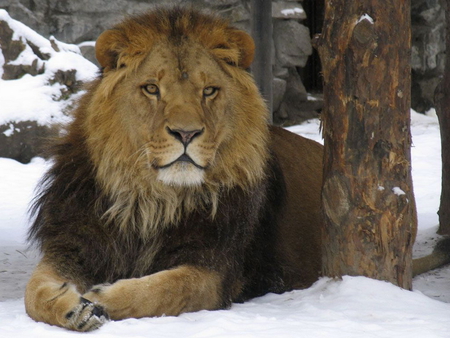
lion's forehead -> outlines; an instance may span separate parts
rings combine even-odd
[[[143,63],[139,71],[140,77],[160,81],[180,82],[186,81],[193,82],[201,86],[206,85],[210,85],[218,81],[223,81],[225,78],[221,68],[204,47],[194,42],[188,41],[181,45],[175,45],[168,42],[162,42],[154,46]]]

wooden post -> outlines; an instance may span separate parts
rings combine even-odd
[[[407,289],[412,288],[412,249],[416,228],[416,214],[410,167],[410,148],[411,144],[410,121],[410,0],[360,0],[326,0],[324,27],[322,33],[314,42],[322,61],[324,84],[323,132],[325,145],[324,166],[323,205],[325,220],[323,235],[323,273],[328,276],[361,275],[388,281]]]
[[[272,69],[272,30],[272,0],[251,0],[251,17],[252,35],[255,42],[255,59],[251,66],[251,70],[253,75],[262,95],[266,101],[270,112],[270,123],[273,119],[273,113],[272,84],[273,80]]]
[[[446,23],[446,58],[444,76],[440,84],[436,89],[435,98],[436,108],[440,124],[441,142],[442,170],[442,185],[440,205],[438,215],[439,213],[439,228],[438,233],[444,235],[450,235],[450,0],[440,0],[445,9]]]

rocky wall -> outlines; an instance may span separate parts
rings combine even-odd
[[[413,108],[420,112],[425,112],[434,106],[434,91],[444,72],[445,52],[445,13],[443,5],[447,2],[444,0],[412,0],[412,56],[411,60],[412,74],[412,104]]]

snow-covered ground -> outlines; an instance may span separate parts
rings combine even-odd
[[[415,278],[413,292],[402,290],[390,284],[361,277],[346,277],[342,280],[322,279],[310,288],[279,295],[270,294],[243,304],[236,304],[229,310],[192,313],[176,317],[133,319],[109,323],[97,331],[89,334],[98,338],[127,337],[334,337],[340,338],[363,337],[399,337],[416,338],[450,337],[450,304],[444,302],[450,302],[450,266]],[[23,291],[26,281],[37,258],[37,254],[26,249],[25,236],[28,225],[26,211],[36,183],[49,164],[37,157],[27,166],[9,159],[0,158],[0,338],[72,337],[75,333],[33,321],[25,314],[23,302]],[[413,174],[419,217],[419,235],[415,250],[415,256],[426,254],[434,242],[437,220],[436,212],[439,204],[440,178],[440,142],[437,118],[425,116],[412,112],[412,126],[414,146],[412,150],[413,160]],[[318,121],[314,120],[289,129],[305,136],[321,141]]]
[[[321,279],[309,289],[295,291],[279,295],[270,294],[243,304],[235,304],[230,310],[216,311],[204,311],[172,317],[133,319],[110,323],[88,335],[99,338],[178,337],[278,337],[393,338],[419,338],[450,337],[450,266],[415,278],[413,292],[403,290],[388,283],[361,277],[345,277],[341,280]],[[0,158],[0,338],[60,338],[73,337],[80,334],[32,321],[25,313],[23,302],[23,291],[27,280],[39,255],[26,247],[25,239],[28,226],[27,209],[37,182],[49,164],[42,159],[36,158],[30,164],[24,165],[9,159]],[[412,112],[413,158],[413,176],[419,219],[419,232],[414,251],[416,258],[429,253],[437,237],[436,232],[438,221],[436,213],[439,205],[441,171],[439,130],[436,116],[425,116]],[[45,73],[35,77],[25,76],[19,80],[9,81],[0,80],[0,122],[20,119],[26,111],[26,118],[34,118],[42,123],[67,118],[60,114],[70,102],[60,102],[50,99],[60,91],[58,85],[48,86],[48,79],[55,70],[57,60],[62,55],[58,53],[56,61],[49,60]],[[80,70],[79,76],[88,77],[93,75],[96,68],[77,57],[77,50],[69,46],[60,53],[70,53],[71,65]],[[314,120],[288,129],[321,142],[318,120]],[[17,30],[36,43],[47,44],[32,32],[14,22]],[[6,19],[5,12],[0,10],[1,19]],[[0,66],[3,61],[0,54]]]

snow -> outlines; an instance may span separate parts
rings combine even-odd
[[[306,290],[290,292],[280,295],[270,294],[243,304],[235,304],[231,310],[211,311],[203,311],[172,317],[133,319],[108,323],[98,330],[89,334],[89,336],[105,338],[122,337],[132,338],[149,337],[175,337],[246,337],[271,338],[275,337],[292,338],[304,337],[387,338],[421,338],[448,337],[450,308],[448,304],[432,300],[420,294],[402,290],[390,284],[361,277],[344,277],[341,282],[323,278],[310,288]],[[0,326],[0,336],[5,338],[28,337],[64,338],[78,335],[59,328],[34,322],[24,314],[22,304],[17,301],[0,302],[0,318],[4,320],[4,324]]]
[[[399,187],[393,187],[392,190],[394,194],[398,196],[405,195],[406,193]]]
[[[414,278],[414,291],[405,291],[386,282],[373,280],[363,277],[345,277],[341,280],[322,278],[308,289],[289,292],[281,295],[269,294],[242,304],[234,304],[230,310],[206,311],[184,314],[178,317],[132,319],[108,323],[88,336],[103,338],[125,337],[130,338],[151,337],[276,337],[393,338],[421,338],[450,337],[450,266]],[[79,334],[31,320],[25,313],[23,302],[23,290],[33,267],[38,259],[37,253],[26,247],[25,239],[28,226],[27,209],[34,193],[34,189],[39,179],[49,166],[49,162],[36,157],[31,163],[24,165],[10,159],[0,158],[0,337],[5,338],[54,338],[70,338]],[[413,256],[418,257],[429,253],[438,237],[436,233],[438,221],[437,214],[440,196],[441,165],[440,158],[440,137],[437,119],[433,111],[427,116],[412,112],[412,131],[413,137],[412,168],[419,223],[419,230]],[[66,108],[66,103],[53,101],[52,96],[60,89],[47,85],[48,74],[63,66],[77,68],[82,76],[90,77],[96,72],[95,68],[77,58],[73,48],[57,43],[61,52],[74,57],[65,63],[57,55],[48,61],[46,73],[35,77],[25,76],[19,80],[9,81],[0,80],[0,123],[25,119],[33,119],[45,124],[68,121],[59,113]],[[312,120],[288,129],[322,143],[319,120]],[[38,43],[46,44],[34,33],[19,25],[17,32]],[[4,11],[0,11],[0,20],[5,17]]]
[[[366,14],[365,14],[361,16],[357,22],[358,23],[364,20],[366,20],[370,22],[368,23],[374,24],[374,20],[373,19],[370,15]]]
[[[305,11],[301,8],[295,7],[296,8],[289,9],[285,9],[281,11],[282,14],[286,16],[297,14],[305,13],[303,12]]]
[[[445,268],[429,274],[417,277],[414,282],[415,292],[405,291],[388,283],[361,277],[344,277],[342,281],[323,278],[308,289],[290,292],[280,295],[270,294],[243,304],[235,304],[230,310],[212,311],[203,311],[172,317],[133,319],[109,323],[89,335],[101,338],[126,337],[147,337],[149,332],[156,337],[335,337],[339,338],[366,337],[400,337],[415,338],[450,337],[450,304],[437,300],[432,297],[450,302],[450,268]],[[8,259],[11,265],[17,265],[17,273],[4,284],[2,273],[3,268],[0,264],[0,276],[1,288],[20,281],[22,290],[17,290],[0,303],[0,338],[73,337],[75,333],[33,321],[25,314],[22,291],[31,268],[30,258],[36,261],[37,257],[24,249],[25,232],[28,226],[26,211],[37,181],[50,164],[36,157],[28,166],[9,159],[0,159],[0,253],[7,253],[0,261]],[[436,118],[423,116],[413,112],[412,127],[414,146],[412,150],[414,183],[419,214],[419,238],[425,242],[419,242],[415,250],[429,250],[434,242],[437,221],[436,212],[439,204],[440,176],[439,132]],[[288,129],[321,142],[318,119]],[[23,255],[28,257],[26,270],[19,259],[25,260]],[[17,253],[13,248],[22,252]]]
[[[95,41],[85,41],[79,44],[78,45],[79,48],[86,47],[86,46],[95,47]]]

